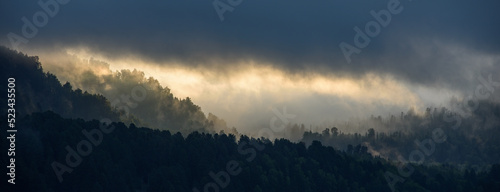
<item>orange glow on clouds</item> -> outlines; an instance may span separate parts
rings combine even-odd
[[[306,72],[302,74],[291,74],[279,69],[268,63],[259,63],[255,61],[243,61],[230,65],[215,65],[211,67],[191,67],[174,62],[164,63],[156,63],[144,61],[138,58],[130,56],[117,60],[112,60],[84,49],[68,49],[66,54],[85,60],[92,58],[109,63],[109,68],[92,68],[96,74],[105,74],[122,69],[137,69],[144,72],[146,76],[158,79],[161,85],[169,87],[174,95],[179,98],[190,97],[196,104],[200,105],[205,113],[211,112],[225,119],[232,126],[237,126],[240,119],[252,108],[277,104],[291,105],[311,100],[316,94],[329,98],[324,101],[326,106],[332,100],[358,103],[365,108],[352,110],[362,112],[367,110],[375,103],[379,105],[398,106],[403,109],[416,108],[422,106],[419,97],[403,82],[399,82],[391,76],[371,73],[356,78],[352,77],[339,77],[332,74],[323,75],[310,72]],[[60,55],[38,53],[45,69],[49,71],[72,71],[84,64],[78,64],[71,69],[57,70],[55,69],[69,67],[59,64],[62,59]],[[78,81],[70,74],[55,74],[63,80]],[[351,107],[346,102],[343,107]],[[353,117],[360,114],[347,114]],[[226,66],[226,68],[220,68],[216,66]]]

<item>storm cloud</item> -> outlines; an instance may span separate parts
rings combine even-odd
[[[57,3],[58,9],[57,14],[48,17],[47,24],[38,28],[37,34],[26,43],[21,43],[17,48],[28,53],[49,55],[58,52],[84,53],[105,60],[113,65],[112,61],[140,61],[128,65],[139,69],[150,66],[191,72],[192,76],[201,75],[203,80],[218,82],[223,78],[233,80],[243,76],[241,72],[253,68],[265,68],[292,80],[298,76],[316,82],[317,77],[329,79],[326,84],[343,80],[363,82],[379,79],[382,86],[388,82],[398,82],[394,87],[402,93],[410,92],[408,101],[433,99],[432,94],[446,95],[450,93],[469,94],[477,83],[478,75],[496,74],[500,73],[500,24],[499,1],[446,0],[438,1],[410,0],[339,0],[317,1],[290,0],[274,1],[252,1],[248,0],[234,1],[164,1],[156,0],[138,1],[130,0],[122,1],[114,0],[102,1],[92,0],[82,1],[72,0],[65,4]],[[13,46],[7,35],[13,33],[21,36],[24,24],[23,17],[32,22],[37,12],[45,10],[35,1],[2,1],[0,8],[1,36],[0,43],[7,46]],[[361,102],[351,95],[348,102],[337,98],[345,96],[336,93],[333,100],[329,92],[318,91],[302,100],[309,105],[296,107],[323,110],[323,105],[312,102],[326,99],[330,104],[355,106],[372,102]],[[385,26],[370,12],[381,13],[392,8],[400,10],[388,18],[382,16],[387,22]],[[347,60],[339,45],[344,42],[360,50],[350,56],[351,62]],[[370,41],[362,48],[356,47],[357,26]],[[366,30],[377,30],[366,26],[373,21],[379,24],[379,31],[370,38]],[[281,99],[259,99],[248,103],[254,107],[251,103],[282,103]],[[208,102],[216,96],[201,99],[201,104],[220,106],[220,102]],[[381,102],[372,105],[394,107],[385,103],[386,97],[372,96]],[[223,14],[224,21],[219,18],[221,6],[230,6]],[[360,83],[365,92],[377,90],[375,85],[365,87]],[[168,84],[175,91],[186,84]],[[54,0],[41,0],[42,3],[59,2]],[[423,103],[416,101],[403,107]],[[258,96],[267,98],[266,93]],[[292,93],[289,89],[284,94]],[[221,88],[224,92],[230,89]]]

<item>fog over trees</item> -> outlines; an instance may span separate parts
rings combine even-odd
[[[78,89],[70,82],[61,83],[55,75],[45,71],[37,56],[30,56],[0,46],[1,77],[16,77],[16,110],[18,131],[17,162],[18,185],[6,188],[25,191],[204,191],[209,188],[230,191],[390,191],[394,187],[401,191],[500,191],[500,140],[500,114],[499,93],[493,94],[490,99],[477,101],[477,109],[465,113],[443,107],[429,107],[422,115],[411,110],[385,117],[373,116],[363,120],[350,121],[329,127],[314,127],[302,124],[287,124],[284,131],[275,138],[258,138],[238,133],[236,128],[228,128],[224,120],[210,113],[206,115],[189,97],[182,99],[175,97],[168,87],[162,87],[158,81],[137,70],[105,71],[98,73],[94,70],[76,71]],[[412,161],[411,155],[416,149],[426,153],[422,162]],[[415,168],[409,176],[398,175],[402,164]],[[107,69],[106,64],[98,61],[90,61]],[[8,164],[8,159],[3,156],[0,164]],[[8,146],[8,140],[1,139],[2,146]],[[427,151],[418,144],[427,142]],[[345,130],[367,130],[353,133]],[[436,140],[437,129],[442,140]],[[6,100],[6,94],[1,94],[0,98]],[[0,123],[6,124],[6,119],[0,119]],[[458,100],[451,100],[456,103],[464,103]]]
[[[29,57],[1,46],[2,63],[10,63],[2,66],[3,76],[13,75],[19,78],[20,95],[21,107],[18,111],[22,114],[50,110],[54,111],[66,117],[77,117],[85,119],[97,119],[106,118],[114,120],[119,120],[129,123],[134,123],[140,126],[147,126],[157,129],[179,131],[185,134],[195,131],[236,133],[234,129],[229,129],[223,120],[212,114],[205,115],[198,106],[193,103],[189,97],[182,99],[173,96],[169,88],[161,86],[158,81],[150,77],[146,79],[143,72],[126,70],[106,73],[106,75],[97,76],[92,70],[73,70],[70,75],[77,77],[79,88],[74,88],[71,82],[66,82],[62,84],[54,74],[43,71],[42,65],[36,56]],[[106,64],[98,61],[88,61],[92,63],[91,67],[98,67]]]

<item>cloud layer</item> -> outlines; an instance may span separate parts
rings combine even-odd
[[[287,105],[305,114],[301,116],[312,122],[332,116],[365,115],[373,112],[386,113],[417,105],[439,105],[451,95],[466,95],[472,92],[479,74],[498,74],[500,70],[500,32],[499,1],[445,0],[441,1],[407,0],[382,0],[378,1],[360,0],[302,1],[298,0],[276,1],[242,1],[238,5],[225,1],[161,1],[157,0],[141,1],[96,0],[74,1],[58,5],[58,11],[53,17],[49,16],[46,24],[38,28],[37,34],[26,43],[21,43],[18,49],[31,53],[54,57],[54,53],[71,53],[85,58],[94,57],[109,62],[111,69],[137,68],[153,75],[180,96],[190,96],[206,110],[218,112],[225,119],[232,118],[235,125],[242,121],[252,121],[244,116],[250,113],[255,115],[271,106]],[[33,16],[44,9],[33,1],[3,1],[0,7],[1,36],[0,43],[9,46],[8,34],[13,33],[21,36],[24,24],[23,17],[34,23]],[[351,55],[352,62],[348,62],[339,46],[343,42],[355,46],[356,27],[367,33],[365,26],[376,19],[370,12],[380,13],[392,7],[401,11],[391,15],[385,26],[379,22],[380,31],[369,38],[370,42],[357,53]],[[231,6],[231,10],[224,13],[224,21],[220,19],[212,2],[222,2]],[[59,2],[54,0],[40,0],[44,3]]]

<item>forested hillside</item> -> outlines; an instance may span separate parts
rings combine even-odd
[[[426,114],[420,115],[411,112],[403,113],[398,117],[392,116],[386,118],[378,117],[373,117],[368,121],[363,123],[371,127],[366,133],[342,133],[338,127],[326,128],[320,133],[305,132],[302,141],[306,143],[310,143],[315,140],[322,141],[325,145],[332,146],[338,149],[351,150],[358,145],[366,147],[369,152],[376,155],[393,160],[400,160],[399,156],[407,159],[412,151],[418,148],[417,143],[432,138],[433,131],[439,129],[446,135],[446,139],[443,143],[435,144],[433,153],[425,157],[425,162],[430,163],[434,162],[459,164],[468,167],[479,168],[493,164],[500,163],[500,120],[500,104],[487,100],[478,103],[478,108],[469,115],[463,117],[446,108],[434,109],[428,108]]]
[[[234,135],[218,134],[207,134],[195,132],[185,138],[178,133],[139,128],[134,125],[127,126],[122,123],[103,125],[98,120],[86,121],[79,119],[65,119],[52,112],[32,114],[20,120],[18,141],[17,164],[19,177],[17,187],[23,191],[194,191],[203,191],[206,185],[230,191],[391,191],[385,177],[387,172],[398,174],[397,167],[379,158],[375,158],[364,152],[350,154],[327,147],[316,141],[307,148],[304,143],[293,143],[284,139],[272,141],[251,139],[244,136],[237,142]],[[401,191],[496,191],[500,190],[500,166],[496,165],[488,172],[459,171],[452,167],[439,165],[427,167],[415,165],[415,172],[403,181],[394,186]],[[96,134],[88,138],[85,133],[95,133],[97,129],[102,132],[102,138]],[[81,143],[92,143],[90,149],[83,147]]]
[[[114,105],[104,96],[73,88],[69,81],[62,86],[55,75],[43,71],[42,67],[36,56],[29,57],[21,53],[0,46],[1,75],[5,79],[12,77],[16,78],[16,175],[16,185],[9,185],[7,190],[28,191],[236,191],[389,191],[393,189],[404,191],[500,191],[500,167],[498,163],[498,122],[481,119],[486,114],[494,120],[498,117],[498,105],[486,102],[471,117],[460,122],[461,129],[447,127],[450,122],[443,123],[442,118],[448,116],[445,109],[421,116],[409,113],[398,119],[372,118],[373,126],[404,127],[399,131],[391,133],[376,132],[373,128],[364,134],[344,134],[336,128],[326,129],[321,133],[305,132],[301,142],[292,142],[286,139],[270,140],[263,138],[256,139],[243,135],[226,134],[236,131],[227,129],[222,120],[211,114],[207,118],[189,98],[181,99],[174,97],[166,87],[161,87],[157,81],[151,78],[147,80],[141,72],[124,70],[107,77],[109,81],[95,85],[118,95],[125,91],[131,91],[130,99],[135,97],[137,106],[125,101],[119,105]],[[425,164],[411,164],[414,169],[408,176],[401,176],[401,163],[393,159],[412,150],[414,140],[429,138],[434,127],[442,127],[447,136],[447,141],[436,147],[436,151]],[[304,131],[304,126],[294,125],[295,135]],[[147,94],[134,93],[138,86],[146,90]],[[147,127],[148,123],[162,127],[163,131]],[[1,139],[2,146],[9,146],[10,139]],[[0,165],[10,164],[3,154]],[[6,119],[0,119],[2,126],[7,124]],[[114,82],[112,89],[106,82]],[[157,107],[148,111],[148,105]],[[6,94],[0,96],[6,101]]]
[[[73,90],[70,82],[62,85],[55,75],[44,72],[41,64],[38,60],[38,56],[28,56],[19,52],[0,46],[0,72],[2,79],[6,81],[9,78],[16,78],[16,112],[21,116],[35,112],[51,110],[65,117],[76,117],[88,120],[93,119],[99,119],[106,118],[115,121],[120,120],[120,112],[112,109],[108,100],[103,95],[90,94],[79,89]],[[7,94],[0,94],[1,101],[7,101]]]
[[[212,114],[205,116],[200,107],[194,104],[190,98],[180,99],[174,96],[167,87],[163,87],[153,78],[145,78],[144,73],[134,70],[122,70],[99,78],[91,71],[86,71],[82,74],[75,70],[72,75],[81,77],[92,93],[73,87],[69,81],[62,85],[55,75],[44,71],[42,65],[37,56],[28,56],[19,52],[0,46],[1,77],[5,79],[12,77],[16,78],[17,98],[17,112],[22,115],[44,111],[51,110],[65,117],[82,118],[87,120],[104,118],[129,123],[134,123],[141,126],[146,126],[156,129],[179,131],[185,135],[193,131],[209,132],[213,133],[223,131],[229,133],[237,133],[235,129],[229,129],[223,120]],[[2,94],[0,98],[6,100],[6,94]]]

